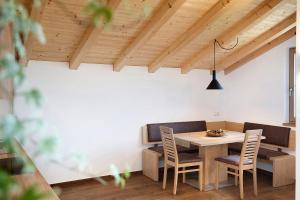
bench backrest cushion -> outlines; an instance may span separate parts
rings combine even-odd
[[[173,129],[174,134],[179,133],[191,132],[195,132],[206,131],[207,129],[206,125],[206,121],[190,121],[188,122],[179,122],[163,123],[147,124],[148,141],[151,142],[157,142],[161,141],[160,129],[158,128],[161,126],[165,126]]]
[[[287,127],[274,126],[270,125],[260,124],[255,123],[245,122],[243,132],[246,132],[246,130],[262,129],[263,130],[262,135],[266,137],[266,139],[262,140],[262,143],[265,143],[280,146],[284,147],[288,147],[289,145],[289,139],[290,131],[291,129]]]

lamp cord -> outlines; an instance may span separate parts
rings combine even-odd
[[[214,69],[215,71],[216,61],[216,44],[218,44],[218,45],[221,49],[226,50],[228,51],[233,49],[237,46],[239,42],[238,37],[237,38],[236,43],[233,47],[227,48],[221,45],[217,39],[214,40]]]

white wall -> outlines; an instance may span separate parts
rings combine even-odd
[[[218,78],[224,87],[224,91],[210,91],[204,90],[211,79],[209,71],[195,70],[186,75],[181,75],[179,69],[164,68],[153,74],[149,74],[146,68],[138,67],[127,67],[119,73],[113,72],[111,66],[101,65],[83,64],[77,71],[69,70],[67,63],[31,61],[26,69],[28,80],[25,87],[36,86],[46,95],[46,102],[44,106],[44,117],[47,122],[55,127],[61,140],[61,154],[68,155],[73,152],[84,154],[91,163],[91,172],[96,175],[109,175],[109,164],[113,163],[122,168],[128,163],[132,171],[141,170],[141,153],[143,148],[141,136],[141,127],[147,123],[178,121],[199,120],[215,121],[224,119],[238,122],[249,121],[273,124],[282,124],[287,118],[287,109],[286,104],[288,92],[287,81],[288,47],[295,46],[295,37],[245,65],[229,75],[225,76],[219,73]],[[50,183],[69,181],[84,178],[82,175],[68,171],[60,166],[49,164],[39,159],[35,161],[43,174]],[[17,110],[24,113],[27,109],[17,102]],[[216,112],[221,114],[215,117]]]
[[[227,120],[241,122],[245,121],[265,123],[280,125],[284,122],[288,122],[288,74],[289,52],[289,47],[296,47],[295,37],[292,38],[239,68],[231,73],[225,76],[225,84],[226,90],[224,90],[226,110],[224,114]]]
[[[61,151],[65,154],[72,152],[83,154],[92,162],[93,173],[97,175],[109,175],[108,167],[111,162],[121,168],[128,164],[133,171],[141,170],[141,154],[143,148],[141,134],[141,127],[147,123],[168,122],[172,121],[205,120],[211,121],[223,119],[221,105],[223,107],[222,92],[205,90],[211,79],[209,71],[196,70],[186,75],[181,75],[179,69],[164,68],[153,74],[147,73],[147,68],[137,67],[128,67],[118,73],[112,71],[111,66],[84,64],[77,71],[68,69],[68,63],[40,62],[32,61],[26,69],[28,78],[27,87],[34,86],[39,88],[47,98],[44,107],[44,117],[47,122],[55,126],[58,131],[62,146]],[[50,183],[74,180],[84,177],[65,170],[59,166],[53,165],[38,160],[37,163],[43,174]],[[17,103],[21,113],[26,111],[25,107]],[[214,116],[215,112],[220,112],[220,116]],[[223,78],[219,76],[221,83]]]

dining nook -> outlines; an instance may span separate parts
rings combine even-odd
[[[89,200],[93,199],[114,200],[192,200],[196,199],[219,200],[254,199],[295,200],[300,199],[300,186],[296,183],[300,162],[296,156],[300,142],[296,134],[299,130],[300,64],[300,38],[297,33],[300,22],[300,3],[294,0],[90,0],[0,0],[0,200]]]

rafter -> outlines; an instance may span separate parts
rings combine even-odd
[[[41,19],[45,8],[48,2],[48,0],[41,0],[40,3],[40,5],[38,7],[33,5],[33,2],[32,4],[30,12],[30,18],[35,21],[38,22],[40,22]],[[29,35],[25,42],[24,41],[24,45],[26,49],[26,57],[21,60],[21,63],[26,66],[30,58],[30,56],[32,52],[34,37],[32,34],[29,34]]]
[[[186,0],[166,0],[168,1],[163,1],[163,2],[160,6],[160,7],[150,20],[149,22],[144,29],[140,32],[138,34],[134,40],[123,50],[119,57],[114,63],[114,71],[120,71],[123,67],[129,57],[140,47],[144,44],[171,18],[182,5],[185,1]]]
[[[231,40],[235,37],[241,32],[250,26],[258,20],[269,13],[272,9],[282,2],[282,0],[266,0],[247,15],[244,17],[234,25],[228,29],[218,37],[217,36],[218,41],[222,42],[223,43],[227,41]],[[202,59],[206,57],[212,52],[213,48],[213,46],[209,44],[201,50],[188,59],[187,60],[183,65],[181,71],[183,73],[187,73],[194,68],[196,63]]]
[[[256,58],[273,48],[284,42],[289,39],[296,35],[296,29],[295,27],[291,29],[273,40],[269,42],[255,51],[244,57],[230,66],[225,69],[224,72],[226,75],[230,73],[243,65]]]
[[[221,62],[216,65],[216,69],[221,70],[228,67],[229,66],[241,59],[245,56],[259,48],[280,35],[290,29],[296,26],[296,13],[295,13],[285,19],[270,29],[254,39],[250,42],[239,49],[222,60],[221,61]]]
[[[97,39],[99,35],[103,31],[103,27],[95,27],[94,24],[90,24],[82,37],[78,46],[74,52],[70,60],[69,68],[72,69],[78,69],[79,66],[83,58],[87,53],[87,52],[92,45],[94,44]],[[109,0],[107,4],[107,6],[111,8],[112,10],[116,10],[122,1],[120,0]]]
[[[196,22],[186,31],[175,40],[174,41],[171,45],[162,52],[160,53],[158,57],[153,60],[149,66],[149,67],[148,71],[152,73],[159,69],[164,60],[165,60],[184,47],[194,40],[197,36],[203,32],[207,26],[207,24],[211,23],[212,21],[222,14],[221,10],[229,4],[233,0],[220,0],[212,7]]]

